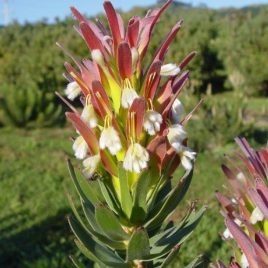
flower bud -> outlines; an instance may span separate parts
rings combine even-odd
[[[133,143],[135,144],[131,144],[126,153],[125,158],[123,164],[124,169],[132,172],[139,173],[144,169],[147,168],[149,159],[149,154],[146,149],[139,144],[137,143]]]
[[[158,132],[160,131],[160,127],[163,121],[161,114],[160,114],[157,112],[152,110],[148,110],[150,111],[147,111],[144,118],[144,122],[143,126],[146,131],[147,131],[149,135],[153,136],[154,135]]]
[[[76,158],[80,159],[84,159],[86,157],[88,150],[88,146],[86,142],[82,136],[78,136],[74,142],[73,145],[73,149],[75,153]]]
[[[134,90],[136,89],[130,88],[124,88],[122,94],[121,101],[122,107],[126,109],[130,107],[135,99],[138,98],[138,95],[136,91]]]
[[[97,116],[96,116],[94,108],[92,104],[90,103],[85,105],[81,115],[81,119],[91,128],[95,128],[97,125]]]
[[[176,144],[176,148],[175,149],[176,151],[179,155],[181,159],[181,163],[185,170],[191,170],[193,167],[193,162],[195,161],[196,157],[196,152],[195,152],[189,148],[185,146],[180,144]]]
[[[179,124],[174,124],[169,127],[169,131],[167,137],[171,146],[175,149],[179,145],[187,138],[187,133],[183,126]]]
[[[163,65],[161,68],[161,70],[160,75],[163,76],[175,76],[181,72],[179,71],[181,71],[179,67],[175,64],[170,63],[170,64]]]
[[[172,106],[171,113],[171,117],[172,123],[176,124],[180,123],[183,111],[184,111],[184,107],[182,103],[181,104],[180,100],[176,99],[173,104]]]
[[[104,128],[101,134],[99,142],[99,145],[102,150],[106,148],[108,148],[108,149],[112,155],[116,155],[121,149],[122,147],[121,143],[120,138],[116,130],[112,127],[107,127],[109,128]]]
[[[81,92],[81,88],[80,87],[76,81],[72,81],[74,82],[70,82],[67,86],[64,92],[65,92],[66,95],[68,99],[72,100],[72,101],[77,97],[79,96]]]

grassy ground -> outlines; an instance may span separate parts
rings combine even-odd
[[[72,189],[65,161],[68,156],[72,157],[71,145],[68,138],[73,132],[68,129],[47,129],[30,131],[5,129],[1,129],[0,140],[0,261],[0,267],[20,267],[43,268],[48,267],[52,268],[71,267],[68,258],[69,253],[78,254],[72,242],[72,237],[65,218],[70,212],[65,196],[66,189]],[[210,153],[199,154],[192,187],[184,202],[185,207],[190,201],[196,200],[201,204],[205,203],[209,205],[209,210],[187,245],[183,247],[177,261],[172,267],[177,267],[188,262],[195,256],[199,254],[204,254],[207,261],[203,267],[208,267],[209,260],[214,261],[219,257],[228,260],[230,253],[227,246],[222,244],[219,234],[223,229],[222,219],[219,213],[219,208],[214,197],[215,190],[221,189],[224,179],[220,169],[223,154],[222,150],[214,154]],[[175,217],[182,214],[183,207],[179,207]]]

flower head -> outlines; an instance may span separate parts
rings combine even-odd
[[[122,147],[121,143],[120,138],[116,130],[111,126],[110,127],[104,128],[102,132],[101,133],[99,142],[100,148],[102,150],[106,148],[109,150],[112,155],[116,155],[121,149]]]
[[[73,144],[73,149],[75,153],[76,158],[80,159],[84,159],[87,155],[88,150],[88,146],[86,142],[82,136],[78,136],[75,140]]]
[[[64,64],[68,73],[66,77],[75,80],[67,86],[66,95],[72,100],[81,94],[81,99],[84,107],[80,115],[74,106],[69,105],[73,112],[67,114],[77,131],[88,143],[80,146],[76,155],[83,160],[88,155],[92,155],[84,161],[91,175],[91,167],[88,160],[97,155],[100,155],[100,164],[96,168],[100,175],[104,171],[99,167],[102,166],[114,179],[117,175],[117,161],[124,161],[124,167],[129,171],[138,173],[148,167],[151,159],[157,162],[153,167],[162,170],[166,168],[165,163],[172,161],[172,168],[170,172],[174,172],[179,165],[178,156],[174,157],[175,153],[173,149],[185,143],[188,134],[180,123],[183,106],[177,99],[182,88],[189,78],[188,70],[180,74],[196,53],[191,53],[178,63],[163,64],[171,43],[182,26],[182,19],[177,22],[160,45],[151,61],[148,65],[145,59],[154,28],[162,12],[171,4],[172,0],[168,0],[161,8],[149,12],[145,18],[135,17],[131,18],[129,23],[125,26],[121,17],[109,1],[103,1],[109,29],[98,19],[94,22],[87,19],[76,9],[72,6],[71,11],[79,22],[77,29],[88,47],[91,55],[91,59],[80,60],[60,45],[76,66],[69,63]],[[179,154],[184,165],[188,168],[195,155],[189,148],[185,147]],[[157,146],[161,142],[166,146]],[[133,185],[138,176],[134,176]]]
[[[135,144],[131,144],[126,153],[123,164],[124,169],[132,172],[139,173],[144,169],[147,168],[149,159],[149,154],[144,147],[137,143],[133,143]]]
[[[70,82],[67,86],[65,90],[65,94],[66,94],[68,99],[73,100],[80,95],[81,91],[81,90],[80,86],[76,83],[78,82],[72,81],[74,82]]]

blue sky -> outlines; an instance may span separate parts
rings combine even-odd
[[[4,5],[3,3],[8,1],[9,12],[9,20],[17,19],[20,23],[26,21],[33,22],[39,20],[46,17],[50,20],[57,16],[62,18],[69,14],[69,6],[73,5],[75,6],[84,13],[91,15],[93,15],[101,11],[102,11],[102,0],[0,0],[0,25],[4,24]],[[268,0],[222,0],[218,1],[212,0],[187,0],[183,2],[190,3],[196,5],[200,3],[204,3],[211,7],[215,8],[231,6],[240,7],[251,4],[268,3]],[[146,6],[156,2],[156,0],[113,0],[114,5],[118,8],[125,10],[127,10],[136,5]]]

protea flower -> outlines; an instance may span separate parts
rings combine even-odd
[[[227,197],[217,192],[217,197],[224,210],[223,212],[227,229],[223,232],[223,239],[228,240],[233,240],[237,243],[235,255],[229,267],[236,268],[268,268],[268,177],[268,147],[259,151],[254,151],[244,138],[237,138],[236,141],[241,147],[243,155],[238,154],[232,162],[232,169],[224,165],[223,170],[228,179],[229,185],[229,192]],[[218,262],[216,267],[225,268],[222,262]],[[238,163],[234,166],[235,161]]]
[[[68,73],[64,76],[70,81],[65,93],[71,101],[79,94],[83,109],[81,113],[66,100],[61,97],[72,110],[65,115],[71,121],[77,133],[73,147],[76,157],[83,160],[83,174],[88,180],[76,177],[70,162],[69,166],[74,183],[80,197],[88,223],[83,221],[72,204],[78,222],[72,218],[69,220],[71,227],[77,238],[76,242],[81,251],[90,259],[105,267],[163,267],[171,261],[183,242],[192,232],[205,210],[195,211],[194,205],[178,225],[166,220],[178,205],[186,193],[191,181],[196,153],[187,147],[187,139],[186,124],[192,113],[183,118],[183,107],[178,97],[189,76],[189,72],[184,69],[196,53],[191,53],[179,63],[165,63],[165,56],[171,42],[181,27],[183,20],[179,20],[157,50],[149,67],[145,69],[143,63],[149,44],[153,30],[161,14],[173,1],[169,0],[163,7],[148,12],[145,18],[133,17],[125,28],[122,19],[108,0],[103,3],[109,25],[109,32],[98,18],[95,23],[88,20],[72,7],[72,12],[79,22],[75,29],[84,39],[91,53],[91,58],[80,61],[68,51],[59,45],[72,59],[77,68],[73,67],[70,63],[64,63]],[[173,189],[171,186],[172,176],[181,163],[186,172]],[[77,260],[73,259],[78,268]]]

